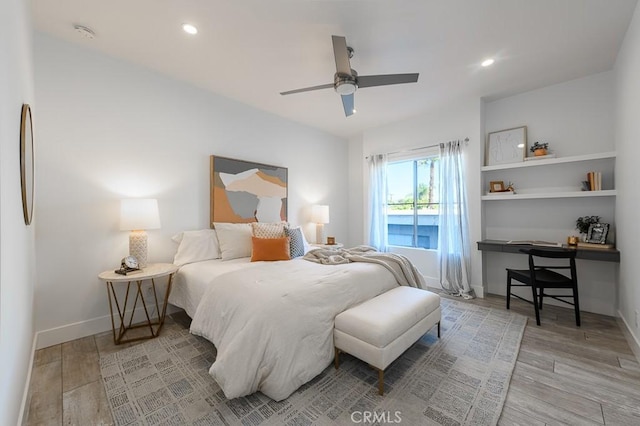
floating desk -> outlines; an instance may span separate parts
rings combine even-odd
[[[620,262],[620,252],[616,249],[576,248],[563,245],[563,249],[572,249],[576,250],[576,259],[593,260],[611,262]],[[533,249],[538,248],[553,249],[553,247],[530,245],[508,244],[507,241],[501,240],[483,240],[478,242],[477,241],[478,250],[487,251],[511,253],[522,254],[521,249]]]

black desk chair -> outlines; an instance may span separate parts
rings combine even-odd
[[[521,252],[528,254],[529,258],[529,270],[507,269],[507,309],[510,309],[510,299],[511,295],[534,305],[537,325],[540,326],[540,319],[539,310],[542,310],[543,300],[545,296],[573,306],[575,310],[576,325],[580,327],[580,317],[577,278],[575,262],[576,251],[563,249],[522,249]],[[569,259],[569,264],[565,266],[543,266],[535,263],[536,258]],[[530,286],[532,290],[533,302],[511,293],[511,286],[516,287],[523,287]],[[547,295],[544,290],[551,289],[571,289],[573,294],[561,295]],[[554,271],[560,269],[570,269],[570,277]],[[513,279],[524,284],[512,284]],[[574,302],[569,302],[564,298],[572,298]]]

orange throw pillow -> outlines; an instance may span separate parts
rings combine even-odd
[[[290,260],[290,237],[274,238],[262,238],[252,237],[252,249],[251,262],[258,261],[267,261]]]

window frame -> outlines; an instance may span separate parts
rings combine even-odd
[[[426,160],[430,158],[440,158],[440,153],[437,146],[408,152],[402,152],[395,155],[389,155],[387,168],[393,164],[412,161],[412,173],[413,205],[413,225],[412,246],[407,246],[403,245],[389,244],[391,246],[409,249],[438,250],[437,243],[435,248],[426,248],[418,245],[419,238],[418,231],[419,224],[418,199],[419,194],[418,187],[418,162],[421,160]],[[387,194],[387,199],[385,204],[389,207],[389,194]],[[431,203],[427,205],[440,205],[439,199],[437,203]],[[387,223],[390,215],[387,208]],[[389,227],[387,226],[387,239],[389,235]],[[389,174],[387,169],[387,182],[389,179]],[[439,190],[440,182],[438,182],[438,192]]]

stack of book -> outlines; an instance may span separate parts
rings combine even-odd
[[[602,190],[602,176],[601,172],[592,172],[587,172],[587,180],[582,182],[584,190],[589,191],[598,191]]]

